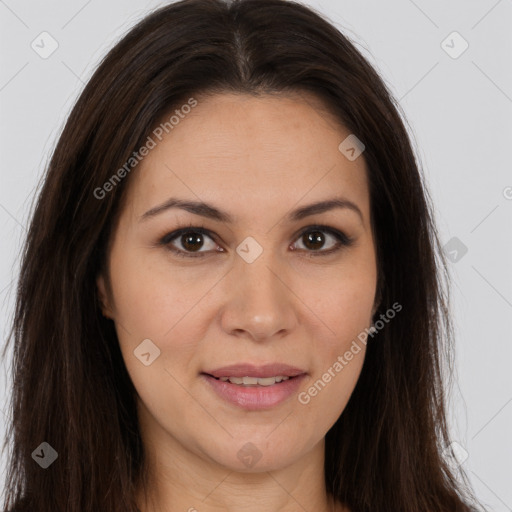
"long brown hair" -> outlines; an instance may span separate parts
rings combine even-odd
[[[102,317],[94,278],[106,268],[109,245],[130,176],[126,177],[99,198],[98,190],[141,148],[161,117],[193,96],[226,92],[261,94],[306,91],[318,96],[343,125],[364,142],[371,201],[371,219],[377,246],[380,305],[376,318],[398,301],[404,310],[368,343],[364,367],[348,405],[326,436],[326,490],[354,512],[402,512],[468,511],[473,501],[464,474],[455,475],[441,454],[449,443],[442,376],[443,364],[452,365],[451,341],[453,336],[448,310],[447,269],[434,224],[431,203],[398,106],[381,79],[348,38],[310,8],[288,0],[241,0],[228,3],[218,0],[184,0],[156,10],[133,28],[103,59],[73,108],[53,153],[34,211],[23,252],[12,328],[8,340],[13,340],[13,384],[8,435],[9,459],[4,510],[68,512],[135,512],[135,485],[144,477],[144,452],[138,428],[134,389],[125,367],[112,321]],[[58,459],[47,469],[40,468],[31,455],[45,441],[58,453]]]

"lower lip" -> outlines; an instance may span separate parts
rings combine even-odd
[[[222,381],[206,374],[200,374],[221,398],[235,405],[248,410],[260,410],[269,409],[282,403],[292,395],[296,393],[306,375],[306,373],[269,386],[258,386],[248,387],[231,383],[228,381]]]

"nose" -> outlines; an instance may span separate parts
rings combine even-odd
[[[297,323],[297,316],[296,307],[298,300],[287,281],[286,274],[282,268],[265,256],[265,252],[256,261],[249,263],[240,258],[228,276],[229,280],[225,283],[228,290],[228,298],[221,313],[221,324],[223,329],[227,334],[256,341],[262,341],[280,338],[293,330]]]

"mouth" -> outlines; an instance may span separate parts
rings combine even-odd
[[[259,379],[274,378],[282,378],[279,380],[298,376],[307,372],[300,368],[281,363],[274,363],[257,366],[249,363],[237,363],[231,365],[218,368],[211,370],[202,372],[218,379],[247,378],[255,378]]]
[[[201,372],[201,377],[209,384],[209,388],[214,391],[216,395],[231,404],[249,410],[261,410],[273,408],[282,403],[296,393],[301,383],[307,375],[305,371],[299,368],[281,364],[272,364],[258,367],[247,364],[237,364],[217,369]]]
[[[229,382],[236,385],[247,387],[264,386],[271,386],[296,377],[284,376],[262,377],[250,377],[252,376],[236,377],[232,376],[228,377],[223,377],[217,378],[212,375],[208,375],[217,380],[224,382]]]

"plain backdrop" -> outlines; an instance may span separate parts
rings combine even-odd
[[[512,373],[509,368],[512,360],[512,173],[510,148],[512,143],[512,0],[393,1],[365,0],[309,0],[304,2],[328,16],[356,45],[381,74],[404,111],[433,200],[440,234],[451,262],[453,281],[453,316],[456,329],[456,384],[451,395],[450,417],[452,437],[459,457],[453,462],[464,466],[479,498],[494,512],[512,511]],[[34,193],[70,109],[101,58],[125,32],[150,11],[165,3],[139,0],[37,1],[0,0],[0,114],[1,124],[0,149],[0,325],[3,345],[12,313],[21,244],[24,238]],[[0,436],[4,441],[10,383],[9,358],[0,365]],[[41,38],[46,38],[45,48],[59,44],[50,56],[41,56]],[[0,461],[0,477],[5,473],[5,455]]]

